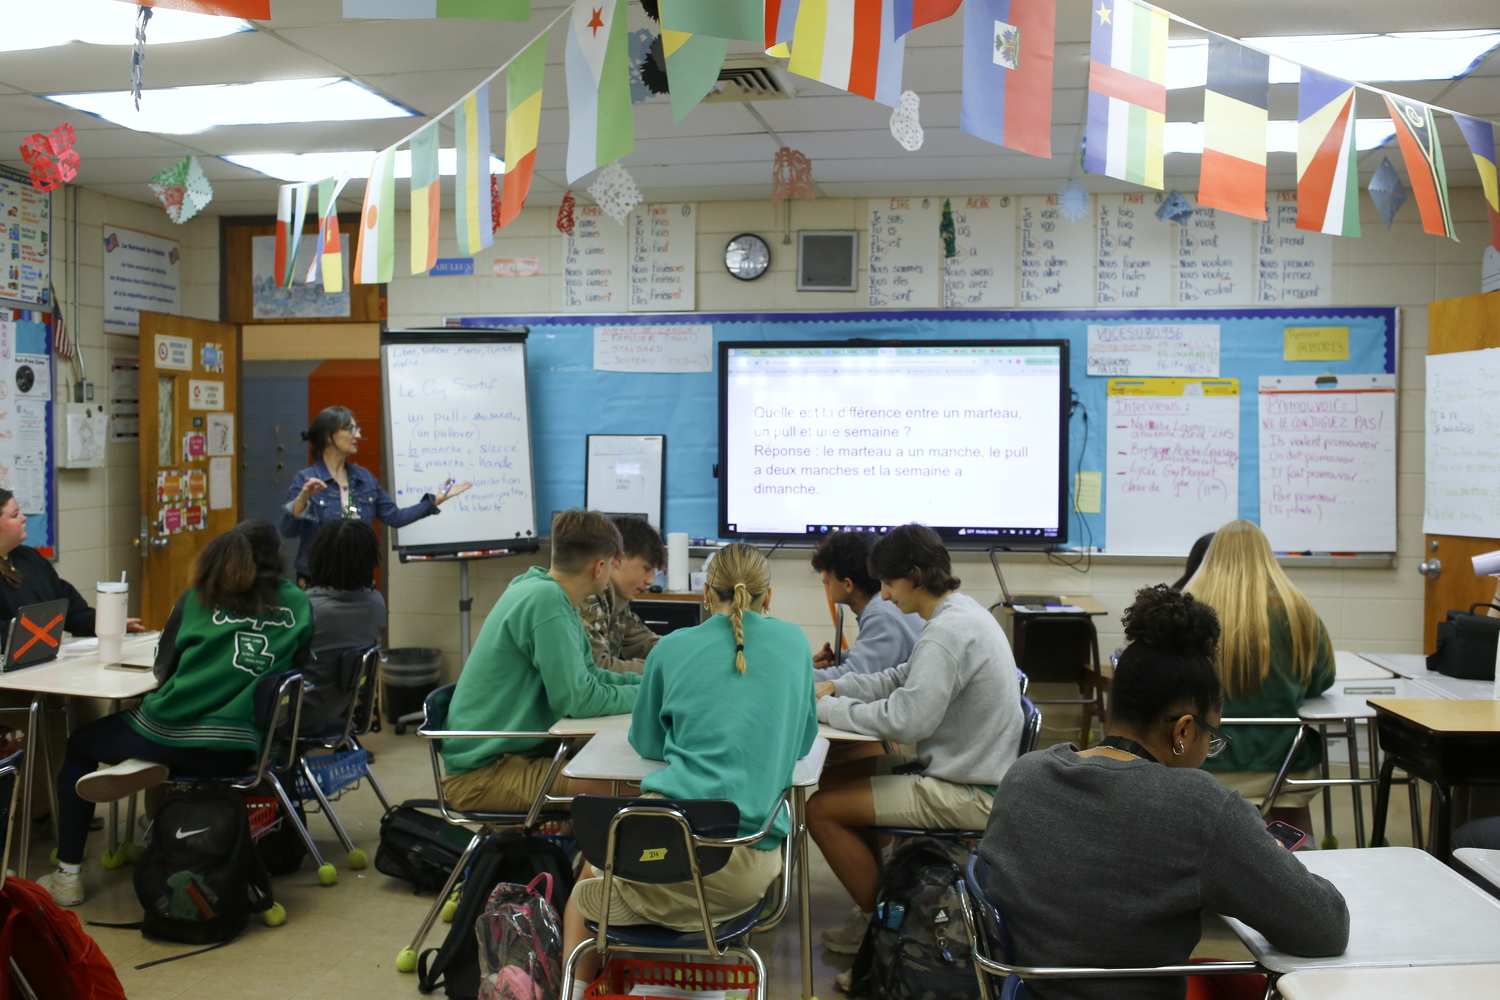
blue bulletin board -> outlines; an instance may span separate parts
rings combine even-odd
[[[1240,379],[1240,448],[1239,517],[1259,521],[1257,385],[1263,375],[1395,374],[1398,361],[1398,311],[1394,308],[1349,308],[957,311],[947,310],[734,314],[703,313],[463,317],[448,320],[449,327],[529,327],[528,352],[537,510],[547,512],[583,504],[585,475],[583,442],[587,434],[666,434],[668,440],[665,530],[712,538],[717,534],[717,373],[649,374],[593,370],[593,327],[615,325],[714,325],[714,340],[828,340],[856,337],[913,341],[941,339],[1068,339],[1072,343],[1070,380],[1080,403],[1070,420],[1069,485],[1073,469],[1105,470],[1106,377],[1087,377],[1087,326],[1102,323],[1218,323],[1221,330],[1220,377]],[[1285,326],[1338,326],[1350,329],[1347,361],[1283,361]],[[1108,551],[1104,514],[1072,514],[1068,545],[1092,544]]]
[[[9,486],[19,499],[32,501],[21,505],[27,519],[27,544],[49,558],[57,557],[57,520],[56,475],[54,463],[53,423],[55,383],[51,312],[11,307],[0,302],[0,318],[11,325],[12,336],[11,355],[0,360],[5,369],[0,371],[0,409],[5,427],[0,433],[8,433],[14,450],[33,460],[29,463],[13,462],[9,471]],[[47,357],[49,397],[42,403],[43,423],[39,437],[40,455],[30,450],[34,441],[24,439],[17,404],[21,398],[14,381],[17,363],[15,355],[41,355]]]

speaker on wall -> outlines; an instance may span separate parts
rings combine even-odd
[[[797,291],[855,291],[857,284],[857,261],[858,231],[800,231],[798,237]]]

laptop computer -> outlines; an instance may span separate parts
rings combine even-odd
[[[1002,593],[1002,602],[1005,606],[1014,607],[1018,605],[1027,606],[1059,605],[1065,603],[1060,595],[1040,595],[1030,594],[1012,595],[1009,590],[994,550],[990,550],[989,556]]]
[[[9,672],[52,660],[59,655],[68,602],[65,598],[21,607],[12,620],[8,631],[3,662],[0,662],[0,671]]]

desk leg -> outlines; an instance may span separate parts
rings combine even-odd
[[[814,1000],[810,902],[810,850],[805,817],[805,788],[796,787],[793,794],[795,843],[798,848],[796,859],[798,870],[799,920],[802,980],[801,1000]]]
[[[1321,790],[1325,828],[1324,845],[1336,840],[1333,835],[1333,816],[1332,787],[1324,785]],[[1318,731],[1320,740],[1321,756],[1320,775],[1322,779],[1327,780],[1331,777],[1329,757],[1329,749],[1327,737],[1327,726],[1319,724]]]
[[[30,707],[27,751],[23,760],[21,798],[19,809],[19,825],[16,835],[19,845],[15,870],[20,878],[28,878],[29,847],[31,832],[31,810],[34,782],[36,752],[41,738],[41,721],[43,714],[43,695],[34,692]]]
[[[106,846],[106,857],[112,859],[118,853],[118,801],[111,801],[108,806]],[[117,714],[120,710],[120,699],[110,699],[110,714]],[[71,731],[72,721],[72,715],[70,710],[69,715],[69,726]],[[71,699],[69,701],[71,707]]]
[[[1377,847],[1381,846],[1384,839],[1391,783],[1397,759],[1388,755],[1382,764],[1376,789],[1373,811],[1373,827],[1371,833],[1371,844]]]
[[[1356,719],[1345,719],[1349,758],[1350,778],[1358,781],[1361,771],[1359,759],[1358,736]],[[1356,848],[1364,848],[1366,844],[1362,797],[1362,786],[1352,783],[1351,788],[1354,819]]]

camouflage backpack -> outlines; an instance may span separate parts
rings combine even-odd
[[[880,878],[875,912],[852,969],[851,997],[873,1000],[977,1000],[979,992],[970,958],[970,948],[957,893],[968,851],[961,845],[929,838],[916,838],[899,846]]]

